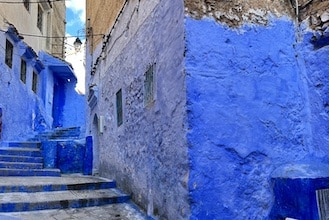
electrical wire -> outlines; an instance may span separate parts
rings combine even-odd
[[[123,5],[120,11],[115,20],[113,25],[110,31],[107,35],[104,35],[105,42],[104,40],[102,47],[101,52],[95,61],[95,64],[92,58],[91,63],[91,75],[94,75],[98,66],[100,60],[102,56],[102,53],[105,52],[107,46],[112,37],[112,33],[114,30],[116,26],[119,21],[120,16],[121,17],[125,10],[129,2],[129,0],[126,0]],[[129,26],[126,26],[126,28],[124,31],[118,38],[121,38],[128,27],[129,30]],[[131,24],[130,23],[130,21],[129,21],[127,25]],[[116,42],[118,39],[115,40],[115,41]],[[94,36],[93,33],[92,36]],[[135,11],[134,9],[134,11],[133,14]],[[111,50],[113,47],[112,45],[112,47]],[[93,52],[92,53],[93,55]]]
[[[56,38],[54,39],[59,38],[59,39],[68,38],[85,38],[89,35],[78,35],[72,36],[74,35],[70,36],[72,35],[64,36],[47,36],[39,35],[24,33],[19,33],[19,36],[33,37],[42,38]],[[104,36],[104,34],[93,34],[93,36]],[[2,30],[0,28],[0,32],[4,32],[4,33],[8,31]]]
[[[32,1],[26,2],[27,3],[31,4],[44,3],[56,2],[65,1],[71,1],[69,0],[46,0],[42,1]],[[25,2],[19,1],[21,2],[17,1],[0,1],[0,3],[5,4],[21,4],[25,3]]]

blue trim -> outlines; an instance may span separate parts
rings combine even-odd
[[[13,26],[9,26],[7,31],[6,32],[7,36],[13,41],[16,43],[22,40],[24,38],[20,36],[19,35],[17,29]]]
[[[43,64],[40,60],[35,59],[33,62],[33,66],[35,70],[39,73],[45,68]]]
[[[40,59],[43,61],[44,65],[48,67],[53,73],[56,76],[64,80],[69,79],[72,81],[77,81],[77,79],[70,64],[64,61],[49,54],[44,52],[40,52],[39,55]]]
[[[37,57],[37,56],[34,50],[30,47],[26,47],[24,54],[22,54],[22,58],[23,57],[27,59],[31,59]]]
[[[21,41],[19,42],[17,47],[19,48],[19,53],[23,59],[24,58],[26,60],[30,60],[34,58],[37,58],[38,57],[35,51],[29,46],[28,46],[25,42]]]

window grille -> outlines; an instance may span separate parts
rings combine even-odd
[[[6,40],[6,49],[5,58],[5,62],[8,66],[8,67],[12,68],[13,56],[13,44],[8,40]]]
[[[22,59],[21,60],[21,67],[20,78],[23,83],[26,84],[26,72],[27,70],[26,67],[27,69],[26,65],[26,61]]]
[[[144,85],[144,100],[145,106],[147,106],[151,105],[154,101],[154,89],[155,91],[154,75],[155,63],[148,68],[148,69],[145,74]]]
[[[118,127],[122,125],[123,123],[123,113],[122,96],[122,90],[120,89],[116,94],[116,101],[117,117],[117,125]]]
[[[37,20],[37,26],[42,33],[43,23],[43,11],[41,7],[39,6],[41,5],[38,5],[38,9]]]
[[[37,88],[38,76],[36,72],[34,71],[33,71],[32,86],[32,91],[35,93],[37,93]]]

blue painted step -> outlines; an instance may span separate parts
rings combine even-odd
[[[0,168],[0,176],[60,176],[60,170],[58,169],[12,169]]]
[[[60,170],[56,169],[43,169],[43,161],[42,154],[40,148],[40,142],[10,142],[3,146],[0,147],[0,176],[60,176]]]
[[[43,163],[34,163],[18,162],[8,162],[0,161],[0,168],[15,169],[42,169],[43,167]]]
[[[126,195],[116,188],[116,184],[115,181],[89,176],[85,176],[67,175],[69,176],[57,177],[6,177],[0,178],[0,212],[16,212],[52,209],[80,208],[85,207],[106,205],[114,203],[122,203],[130,200],[130,196]]]
[[[0,193],[25,192],[33,193],[34,192],[48,192],[53,191],[86,190],[92,190],[107,189],[116,188],[116,183],[115,181],[93,176],[71,175],[65,175],[60,177],[4,177],[0,178]]]
[[[0,155],[0,161],[7,162],[17,162],[34,163],[41,163],[43,162],[43,158],[41,157],[34,157],[22,156],[6,155]]]
[[[80,128],[81,127],[72,127],[70,128],[58,128],[54,130],[40,133],[30,140],[32,140],[36,141],[40,140],[44,140],[63,139],[75,139],[79,138],[81,133]]]
[[[34,148],[40,149],[41,145],[41,142],[35,141],[36,142],[32,141],[27,141],[29,142],[11,142],[7,143],[8,147],[12,147],[25,148],[31,148],[36,149]]]
[[[76,184],[74,183],[56,183],[54,180],[54,183],[50,184],[28,185],[23,185],[15,184],[15,183],[11,185],[0,185],[0,194],[2,193],[17,192],[26,192],[30,193],[39,192],[63,191],[76,190],[93,190],[108,189],[115,188],[117,184],[113,181],[108,182],[108,181],[99,182],[81,183]]]
[[[40,149],[34,148],[28,148],[10,147],[1,147],[0,150],[0,155],[7,155],[22,156],[37,157],[41,157],[41,153]]]
[[[99,206],[116,203],[120,203],[127,202],[131,197],[123,193],[116,189],[107,189],[105,190],[84,190],[74,191],[74,194],[70,191],[43,192],[31,193],[27,196],[26,194],[12,193],[5,193],[0,195],[0,212],[14,212],[31,211],[52,209],[56,209],[79,208],[84,207]],[[6,201],[10,200],[10,202]]]

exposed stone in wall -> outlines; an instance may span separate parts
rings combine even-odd
[[[329,1],[327,0],[322,1],[322,0],[304,0],[299,2],[299,20],[302,21],[306,20],[310,28],[315,31],[320,32],[318,33],[322,35],[325,34],[329,34],[329,5]]]
[[[268,15],[272,14],[276,16],[288,15],[292,15],[292,8],[291,4],[289,0],[255,0],[251,1],[239,0],[185,0],[185,7],[186,13],[190,15],[191,17],[199,19],[205,16],[212,17],[218,21],[226,24],[232,27],[240,26],[244,23],[253,23],[266,25],[268,22]]]

